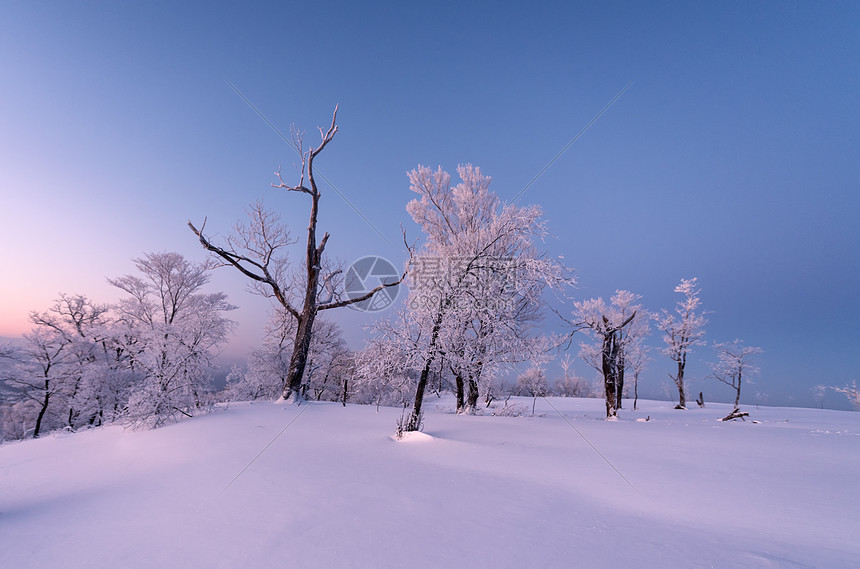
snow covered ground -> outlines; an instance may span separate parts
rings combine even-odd
[[[424,433],[396,443],[391,437],[400,410],[324,403],[298,407],[268,403],[240,404],[154,431],[129,431],[113,427],[0,446],[0,566],[86,568],[243,567],[395,568],[480,567],[687,568],[860,567],[860,413],[794,408],[746,408],[757,422],[717,423],[730,409],[723,404],[676,412],[667,402],[644,401],[636,413],[625,409],[616,423],[601,420],[602,401],[556,398],[538,401],[536,417],[455,416],[449,400],[428,399]]]

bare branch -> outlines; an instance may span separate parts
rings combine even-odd
[[[398,280],[394,282],[381,284],[370,291],[359,297],[319,305],[317,310],[324,310],[343,307],[370,299],[378,292],[386,288],[396,286],[402,283],[408,273],[408,269],[406,269]]]
[[[276,185],[275,183],[271,184],[273,188],[280,189],[284,189],[288,191],[294,191],[308,194],[309,195],[313,195],[311,190],[302,185],[303,179],[303,175],[299,185],[295,186],[291,186],[284,182],[282,178],[280,170],[279,170],[275,172],[275,174],[279,181]]]
[[[295,308],[291,306],[279,284],[269,275],[267,267],[261,263],[232,251],[228,251],[213,244],[205,237],[202,231],[197,229],[189,219],[188,226],[198,237],[200,242],[205,249],[213,253],[235,268],[247,277],[255,281],[268,285],[278,302],[292,315],[298,319],[299,313]],[[243,263],[259,269],[261,275],[247,268]]]

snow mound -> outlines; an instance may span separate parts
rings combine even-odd
[[[432,441],[435,438],[425,433],[419,431],[403,432],[401,437],[392,436],[391,438],[397,442],[407,442],[416,443]]]

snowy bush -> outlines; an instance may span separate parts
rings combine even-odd
[[[528,410],[528,406],[521,403],[512,403],[506,400],[502,405],[495,405],[491,406],[492,414],[493,416],[506,417],[518,417],[524,415]]]

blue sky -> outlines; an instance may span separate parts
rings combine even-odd
[[[347,262],[372,253],[403,263],[399,224],[418,236],[403,207],[411,197],[405,173],[420,163],[453,171],[458,163],[475,163],[494,178],[493,190],[510,200],[629,82],[631,87],[524,193],[523,202],[542,204],[553,235],[546,248],[575,268],[581,282],[576,297],[610,296],[617,287],[636,291],[651,310],[674,304],[673,286],[682,278],[698,276],[710,320],[709,341],[741,339],[763,348],[761,377],[746,393],[762,392],[772,404],[811,404],[810,386],[858,379],[860,332],[860,191],[860,7],[855,3],[543,3],[437,3],[259,3],[228,7],[210,4],[6,2],[0,8],[0,239],[4,269],[0,299],[0,336],[25,331],[27,311],[47,308],[59,292],[84,293],[103,302],[117,298],[104,279],[133,271],[131,259],[149,251],[175,250],[200,261],[205,256],[184,221],[209,219],[207,228],[223,235],[249,202],[262,196],[300,234],[306,223],[304,196],[279,194],[269,187],[276,169],[291,174],[296,160],[288,145],[229,87],[231,82],[285,133],[295,123],[312,143],[338,102],[340,132],[317,166],[374,225],[368,226],[332,189],[325,187],[319,227],[332,233],[328,252]],[[239,353],[258,340],[266,305],[245,293],[239,276],[223,272],[212,279],[239,306],[240,333],[231,350]],[[660,395],[670,364],[657,354],[645,381]],[[356,348],[367,316],[350,311],[339,318]],[[717,400],[729,395],[712,380],[690,386]],[[710,349],[693,355],[692,375],[706,376]],[[840,395],[829,394],[827,405],[841,406]]]

